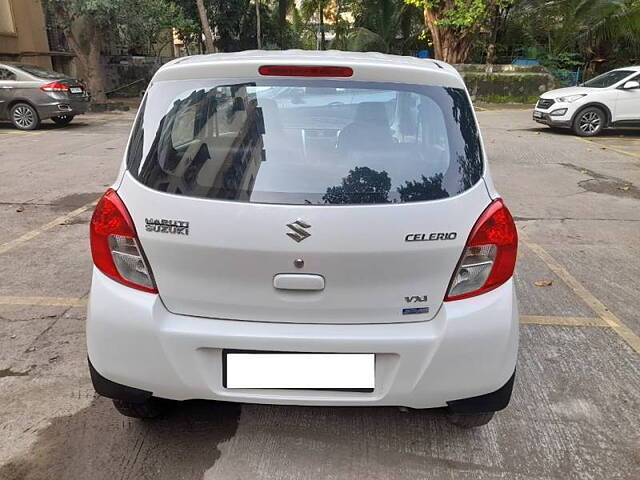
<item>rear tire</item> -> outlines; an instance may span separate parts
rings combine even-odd
[[[53,117],[51,118],[54,123],[59,126],[65,126],[67,125],[73,120],[74,116],[72,115],[61,115],[63,116]]]
[[[448,421],[453,424],[459,427],[467,429],[482,426],[487,424],[491,421],[493,417],[495,412],[489,412],[491,413],[473,414],[452,414],[447,416]]]
[[[37,129],[40,123],[40,119],[36,109],[27,103],[16,103],[11,109],[10,114],[10,118],[13,124],[17,129],[24,130],[33,130]]]
[[[171,402],[167,400],[152,397],[141,403],[137,403],[121,400],[113,400],[113,405],[119,413],[125,416],[133,418],[146,419],[150,419],[158,417],[165,413],[169,409]]]
[[[594,107],[588,107],[578,113],[574,120],[572,129],[576,135],[583,137],[590,137],[598,135],[603,129],[606,123],[606,115],[600,108]]]

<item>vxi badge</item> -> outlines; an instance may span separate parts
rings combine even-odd
[[[457,236],[457,232],[437,232],[435,233],[413,233],[405,235],[405,242],[427,241],[454,240]]]

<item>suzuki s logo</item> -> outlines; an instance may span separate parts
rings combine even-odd
[[[288,232],[287,235],[288,236],[297,242],[300,242],[305,239],[311,236],[311,235],[308,231],[304,230],[312,227],[301,219],[297,219],[296,221],[286,226],[294,232]]]

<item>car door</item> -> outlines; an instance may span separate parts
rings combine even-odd
[[[623,88],[625,84],[631,81],[636,81],[640,82],[640,74],[625,80],[617,89],[615,112],[615,122],[640,122],[640,87],[628,89]]]
[[[8,118],[9,114],[7,106],[8,106],[14,94],[17,83],[17,75],[4,66],[0,66],[0,118]]]

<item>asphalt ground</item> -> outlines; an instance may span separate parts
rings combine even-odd
[[[108,401],[95,396],[88,377],[84,336],[85,307],[91,272],[87,225],[95,201],[116,176],[133,116],[129,113],[86,115],[64,129],[48,125],[36,132],[20,132],[0,123],[0,411],[0,480],[57,479],[390,479],[636,479],[640,474],[640,131],[611,131],[593,140],[578,139],[567,132],[553,132],[532,122],[530,110],[493,108],[480,111],[479,116],[495,182],[517,220],[521,241],[516,277],[522,324],[518,374],[511,405],[485,427],[469,431],[456,428],[433,412],[386,408],[328,408],[185,402],[160,421],[143,422],[119,416]]]

